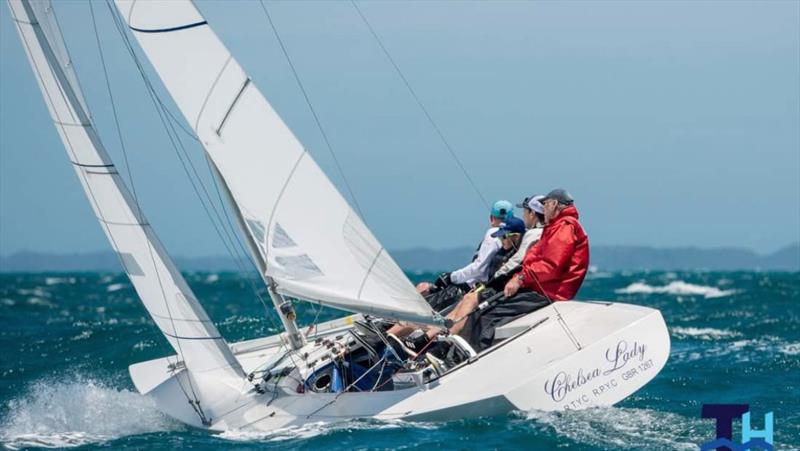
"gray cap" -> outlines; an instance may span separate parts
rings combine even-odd
[[[572,205],[574,202],[574,200],[570,194],[566,190],[562,189],[554,189],[547,194],[541,201],[542,202],[549,199],[553,199],[557,200],[560,204],[565,205]]]

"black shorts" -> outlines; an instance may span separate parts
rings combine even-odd
[[[520,289],[515,296],[497,301],[494,305],[484,310],[475,312],[470,315],[468,336],[468,340],[476,351],[480,351],[490,347],[493,342],[496,328],[509,323],[522,316],[537,310],[550,304],[549,300],[542,295],[532,290]],[[498,292],[488,287],[479,294],[479,303],[486,301]]]

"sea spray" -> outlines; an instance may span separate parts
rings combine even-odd
[[[722,290],[716,287],[700,285],[685,282],[680,280],[676,280],[671,282],[664,286],[653,286],[641,281],[633,283],[624,288],[614,290],[619,294],[653,294],[690,295],[702,296],[706,298],[716,298],[729,296],[737,292],[735,290]]]
[[[181,429],[180,425],[161,414],[149,399],[129,390],[117,388],[105,381],[73,374],[63,377],[52,377],[34,382],[16,398],[7,401],[1,421],[3,425],[0,440],[4,446],[13,449],[32,446],[41,447],[70,447],[103,442],[126,436],[161,431]]]

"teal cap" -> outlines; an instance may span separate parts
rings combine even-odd
[[[499,200],[493,204],[491,212],[491,216],[504,220],[508,218],[513,217],[513,207],[512,203],[506,200]]]

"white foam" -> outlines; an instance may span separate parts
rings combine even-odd
[[[708,328],[684,327],[674,327],[669,329],[676,338],[684,338],[689,337],[704,340],[715,340],[740,337],[741,333],[734,331],[726,330],[722,329]]]
[[[106,287],[107,292],[112,292],[120,290],[126,288],[128,285],[124,283],[114,283],[116,284],[111,284]]]
[[[689,418],[673,413],[648,409],[605,407],[577,411],[555,412],[529,411],[526,415],[527,419],[535,421],[555,430],[557,435],[585,444],[600,448],[696,450],[697,444],[702,442],[704,437],[694,437],[695,434],[702,433],[703,429],[699,418]]]
[[[73,284],[77,281],[75,277],[45,277],[45,284],[49,286],[51,285],[64,284]]]
[[[619,294],[659,294],[682,295],[694,295],[703,296],[706,298],[717,298],[731,295],[737,292],[737,290],[722,290],[716,287],[692,284],[679,280],[675,280],[664,286],[651,286],[644,282],[635,282],[624,288],[614,290]]]
[[[130,390],[114,388],[103,382],[78,376],[67,376],[66,379],[41,380],[33,384],[20,396],[6,403],[7,413],[1,421],[0,441],[6,448],[15,449],[34,446],[51,448],[80,446],[93,443],[99,443],[125,436],[177,429],[179,425],[159,412],[150,400]]]
[[[215,273],[213,273],[208,275],[207,275],[204,281],[205,283],[210,284],[217,282],[219,279],[219,275]]]
[[[789,355],[796,355],[800,354],[800,343],[788,343],[778,348],[779,352]]]
[[[36,287],[32,289],[20,289],[16,290],[17,294],[24,296],[31,296],[39,298],[49,298],[53,295],[41,287]]]

